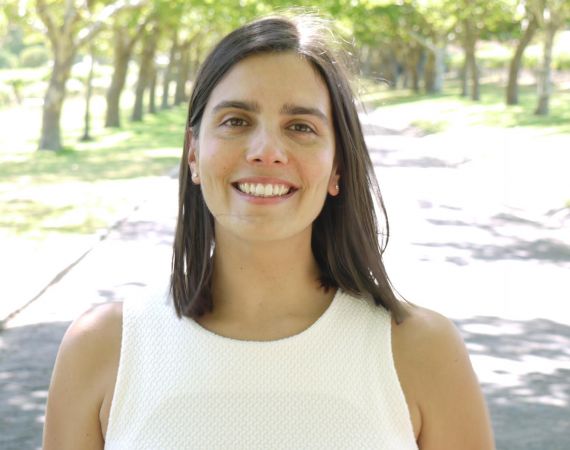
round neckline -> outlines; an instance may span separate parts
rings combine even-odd
[[[189,318],[188,321],[190,325],[198,334],[204,338],[217,340],[222,343],[227,343],[233,345],[252,345],[265,346],[273,344],[288,343],[309,336],[317,331],[324,326],[323,324],[327,322],[337,307],[339,297],[341,296],[341,291],[338,287],[330,303],[322,314],[310,325],[306,328],[295,334],[276,339],[269,340],[241,339],[234,338],[216,333],[204,327],[193,319]]]

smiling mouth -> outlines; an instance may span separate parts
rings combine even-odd
[[[295,190],[291,187],[286,185],[280,184],[273,184],[251,183],[235,183],[233,186],[243,193],[253,196],[258,197],[280,197],[285,196]]]

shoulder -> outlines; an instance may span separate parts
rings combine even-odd
[[[63,339],[60,352],[69,352],[74,353],[79,350],[81,354],[88,352],[92,356],[102,349],[108,351],[111,347],[115,347],[120,344],[122,329],[123,305],[119,302],[115,302],[97,305],[88,310],[78,317],[69,327]]]
[[[423,308],[413,306],[408,308],[409,315],[401,324],[393,326],[392,334],[394,357],[399,377],[409,404],[416,407],[419,413],[418,440],[421,449],[449,449],[453,448],[474,449],[493,449],[492,436],[487,409],[462,336],[451,320],[436,312]]]
[[[393,345],[398,353],[407,359],[414,360],[423,364],[437,365],[450,359],[455,360],[467,355],[462,337],[452,321],[446,317],[432,310],[415,306],[407,306],[408,315],[402,323],[392,326]]]
[[[56,360],[49,389],[44,430],[44,449],[88,448],[101,448],[102,438],[100,419],[101,406],[112,388],[119,361],[122,329],[122,303],[110,303],[96,306],[79,316],[69,327],[63,338]]]
[[[68,390],[74,388],[78,390],[77,397],[83,397],[87,400],[99,403],[107,393],[109,382],[118,366],[121,342],[122,328],[122,303],[109,303],[95,306],[82,314],[70,325],[63,338],[57,357],[52,380],[52,387],[57,387],[57,382],[64,381]]]
[[[77,388],[81,388],[81,384],[88,383],[91,388],[91,393],[97,397],[105,395],[107,382],[111,373],[116,369],[120,352],[122,329],[122,319],[123,313],[122,303],[105,303],[91,308],[75,319],[66,332],[62,341],[58,354],[54,371],[54,378],[62,373],[74,373],[74,379],[77,383]]]

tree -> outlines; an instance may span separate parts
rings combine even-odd
[[[509,65],[509,72],[506,93],[506,105],[514,105],[518,104],[518,77],[520,70],[524,53],[525,50],[535,34],[539,24],[536,14],[523,2],[523,6],[525,13],[523,17],[520,21],[521,36],[517,44]]]
[[[85,105],[84,128],[84,132],[81,141],[88,141],[92,140],[90,133],[90,122],[91,124],[90,108],[92,96],[93,86],[93,81],[95,62],[95,48],[92,41],[89,46],[89,66],[87,75],[85,81],[86,92],[85,95]]]
[[[535,113],[537,115],[549,115],[549,106],[552,89],[552,52],[555,35],[559,30],[570,18],[570,3],[566,0],[535,0],[529,2],[529,6],[536,16],[542,29],[544,34],[542,63],[538,73],[537,87],[538,93],[538,101]]]
[[[473,100],[480,100],[480,69],[476,55],[477,44],[480,39],[488,37],[494,37],[502,31],[511,27],[512,23],[512,0],[463,0],[459,1],[445,0],[449,13],[458,19],[457,32],[465,53],[463,76],[463,95],[467,95],[467,88],[470,80],[470,93]]]
[[[161,109],[167,109],[169,106],[170,88],[170,84],[172,80],[176,64],[176,60],[178,52],[178,31],[177,29],[172,32],[171,46],[170,46],[168,63],[163,73],[163,85],[162,92]]]
[[[145,27],[149,20],[150,15],[144,15],[139,9],[134,13],[127,16],[123,14],[115,16],[113,24],[113,72],[112,79],[106,94],[106,106],[105,127],[112,127],[116,128],[120,127],[120,99],[126,80],[129,65],[135,45],[142,35]]]
[[[160,26],[155,19],[149,25],[143,34],[140,58],[139,63],[139,73],[135,91],[135,100],[131,120],[136,121],[142,121],[143,117],[143,110],[144,96],[146,89],[150,87],[153,75],[154,67],[154,62],[157,44],[160,34]]]
[[[79,49],[93,39],[103,28],[108,20],[123,10],[139,6],[139,3],[135,3],[124,0],[119,0],[100,8],[96,15],[91,15],[87,2],[81,3],[71,0],[66,0],[64,5],[48,2],[48,0],[36,0],[36,11],[47,32],[53,54],[53,66],[43,105],[42,124],[39,146],[39,150],[60,150],[62,146],[60,126],[61,114],[66,92],[66,84],[70,76],[72,65]]]
[[[411,3],[418,17],[412,25],[409,30],[410,37],[424,47],[428,52],[426,66],[425,82],[426,91],[432,93],[438,93],[442,91],[443,87],[445,71],[445,59],[447,51],[447,47],[450,35],[456,26],[456,20],[454,16],[448,12],[449,6],[445,0],[413,0]]]

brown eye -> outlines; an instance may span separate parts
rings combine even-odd
[[[311,127],[306,124],[302,123],[298,123],[291,125],[290,129],[293,131],[303,133],[315,133],[315,132]]]
[[[234,127],[242,127],[247,126],[247,122],[243,119],[235,117],[233,117],[226,120],[222,123],[223,126]]]

